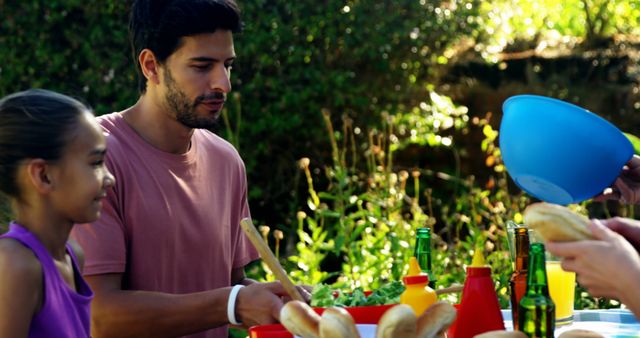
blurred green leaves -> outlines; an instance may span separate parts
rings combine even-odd
[[[30,88],[44,88],[58,91],[78,97],[93,107],[100,114],[123,109],[135,102],[137,95],[134,76],[134,69],[131,61],[127,37],[128,3],[124,1],[97,1],[60,0],[56,1],[13,1],[2,4],[3,19],[0,24],[0,96]]]
[[[624,133],[624,134],[631,143],[633,147],[635,155],[636,154],[640,154],[640,138],[632,134],[628,133]]]
[[[483,28],[479,31],[476,49],[482,52],[487,59],[492,60],[495,54],[507,50],[519,51],[537,49],[543,49],[547,47],[570,46],[582,43],[586,48],[597,46],[603,39],[622,34],[640,34],[640,2],[633,0],[568,0],[564,1],[552,0],[494,0],[485,2],[481,6],[480,18]]]

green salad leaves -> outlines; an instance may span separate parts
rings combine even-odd
[[[338,306],[342,307],[365,306],[393,304],[399,303],[400,295],[404,292],[405,288],[402,282],[398,281],[394,281],[380,287],[374,291],[368,296],[366,296],[363,289],[359,287],[355,289],[350,294],[339,290],[333,290],[329,285],[321,284],[314,287],[311,297],[311,306],[316,307],[325,307]]]

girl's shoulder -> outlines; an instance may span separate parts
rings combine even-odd
[[[27,281],[42,282],[42,265],[32,250],[26,247],[16,240],[11,238],[0,238],[0,285],[9,278],[14,279]]]
[[[19,331],[29,327],[29,323],[35,314],[39,312],[42,306],[44,297],[43,284],[43,267],[33,252],[19,242],[11,238],[0,238],[0,300],[0,311],[3,315],[3,319],[11,323],[2,327],[9,332]],[[14,336],[5,334],[8,332],[0,332],[0,336]]]

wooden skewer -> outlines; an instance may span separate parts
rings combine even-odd
[[[284,287],[285,291],[295,300],[306,302],[290,279],[273,253],[262,238],[250,219],[244,217],[240,223],[242,228],[249,239],[258,251],[264,261]]]
[[[463,290],[463,285],[457,284],[444,288],[435,290],[436,294],[437,295],[460,292]]]

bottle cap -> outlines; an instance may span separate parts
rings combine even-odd
[[[427,284],[429,281],[429,276],[425,274],[420,274],[422,275],[407,276],[403,277],[403,281],[405,285],[420,284]]]
[[[472,267],[482,267],[486,265],[485,263],[484,256],[483,256],[481,248],[477,247],[475,250],[472,262],[473,263],[469,266]]]
[[[422,227],[424,228],[418,228],[417,231],[417,235],[421,237],[423,237],[419,235],[423,235],[430,236],[431,229],[427,227]]]

